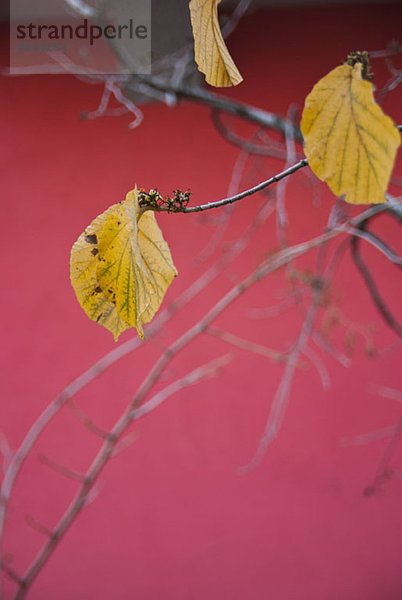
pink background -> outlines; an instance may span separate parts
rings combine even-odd
[[[388,439],[361,445],[342,445],[341,440],[395,424],[401,417],[401,404],[370,392],[373,385],[399,388],[401,353],[395,335],[384,324],[347,252],[334,283],[333,300],[348,318],[373,331],[375,358],[368,356],[360,335],[348,370],[317,349],[330,372],[331,388],[324,392],[314,367],[297,371],[283,427],[258,468],[243,477],[236,471],[253,457],[284,367],[209,337],[200,338],[174,360],[157,390],[194,368],[233,350],[236,357],[220,376],[177,393],[166,404],[132,428],[139,437],[102,472],[97,489],[100,495],[83,511],[36,580],[28,597],[33,600],[110,599],[221,599],[396,600],[402,598],[401,551],[401,443],[390,460],[395,475],[368,498],[363,492],[372,483]],[[79,112],[96,109],[102,88],[85,84],[67,75],[1,79],[2,161],[2,394],[0,428],[15,449],[37,416],[66,384],[115,346],[110,333],[88,320],[76,300],[69,282],[69,254],[72,243],[91,220],[135,185],[162,190],[192,187],[194,204],[224,198],[238,151],[215,132],[207,108],[186,103],[172,110],[158,104],[144,107],[145,122],[135,131],[128,130],[129,116],[80,121]],[[248,16],[230,39],[230,49],[246,82],[226,95],[285,115],[291,101],[300,107],[313,84],[355,49],[380,50],[400,34],[401,6],[395,5],[273,10]],[[8,513],[4,549],[13,568],[22,574],[45,539],[25,524],[27,514],[53,528],[78,486],[37,461],[41,453],[82,472],[87,468],[100,442],[65,408],[35,446],[18,479]],[[115,365],[76,397],[77,405],[102,427],[111,427],[164,347],[206,312],[226,290],[277,248],[274,217],[270,218],[245,253],[205,292],[172,319],[153,341]],[[290,288],[282,271],[270,276],[230,307],[215,325],[277,350],[286,349],[299,333],[301,320],[295,307],[276,318],[250,319],[249,310],[278,304],[277,291]],[[162,215],[158,218],[180,274],[171,286],[165,306],[211,264],[194,264],[194,257],[204,248],[214,231],[210,217]],[[313,206],[311,182],[301,171],[289,181],[287,192],[291,243],[306,240],[324,228],[334,198],[324,190],[319,208]],[[375,250],[364,245],[364,257],[378,277],[377,281],[395,312],[401,299],[398,271]],[[265,197],[258,195],[237,204],[225,240],[240,237]],[[242,188],[280,171],[281,163],[271,159],[243,180]],[[387,216],[376,219],[375,230],[397,244],[398,225]],[[384,108],[397,122],[402,122],[400,89],[385,99]],[[380,61],[372,62],[378,88],[389,77]],[[345,330],[339,326],[332,339],[344,352]],[[314,268],[314,252],[297,263],[300,268]],[[6,598],[11,598],[15,585],[5,577]]]

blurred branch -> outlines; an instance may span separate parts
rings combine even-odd
[[[68,7],[72,9],[76,14],[85,18],[91,19],[95,19],[97,15],[96,10],[91,6],[82,0],[64,0]]]
[[[364,488],[363,493],[366,497],[372,496],[378,492],[385,481],[391,479],[393,475],[393,471],[391,467],[391,461],[396,448],[400,441],[402,436],[402,418],[395,427],[390,439],[380,460],[372,483]]]
[[[402,266],[402,257],[398,256],[388,245],[375,235],[365,230],[365,224],[361,224],[358,228],[350,228],[348,232],[353,236],[360,238],[365,240],[376,248],[389,260],[395,264],[400,267]]]
[[[243,138],[239,136],[222,121],[221,112],[217,109],[212,109],[211,114],[211,119],[217,131],[225,140],[241,149],[249,154],[264,156],[270,156],[278,158],[286,158],[286,153],[282,145],[273,140],[269,140],[270,143],[265,143],[263,144],[254,142]]]
[[[265,357],[276,362],[287,362],[287,356],[284,352],[280,352],[254,342],[243,339],[231,333],[223,331],[219,329],[211,327],[209,327],[204,331],[207,334],[220,339],[228,343],[237,347]]]
[[[106,440],[109,435],[109,432],[103,429],[98,426],[81,411],[74,403],[70,398],[66,402],[66,406],[71,409],[71,410],[78,420],[82,422],[87,429],[92,433]]]
[[[194,385],[207,378],[215,377],[219,374],[223,367],[227,366],[233,359],[233,355],[227,354],[223,356],[195,369],[183,377],[174,382],[158,393],[153,396],[153,398],[138,408],[135,408],[130,414],[130,419],[137,420],[148,414],[164,402],[164,401],[177,392],[190,386]]]
[[[151,88],[161,91],[174,94],[179,98],[190,100],[204,104],[216,109],[239,117],[268,129],[273,129],[280,132],[285,135],[287,126],[287,120],[276,114],[236,101],[230,99],[199,87],[192,87],[184,85],[174,85],[159,78],[146,76],[137,75],[132,77],[132,81],[137,81]],[[297,141],[302,141],[301,131],[291,123],[290,125],[294,136]]]
[[[18,574],[12,569],[3,561],[0,561],[0,568],[16,583],[17,583],[19,587],[23,589],[24,585],[24,582]]]
[[[327,368],[324,362],[317,352],[312,348],[306,345],[302,352],[310,361],[317,371],[319,375],[323,389],[326,390],[331,387],[331,383],[329,373]]]
[[[25,519],[26,522],[29,526],[43,535],[50,538],[53,534],[52,530],[40,523],[30,515],[27,515]]]
[[[229,19],[222,28],[222,35],[224,39],[230,35],[234,30],[237,26],[240,21],[245,14],[251,4],[253,0],[239,0],[237,5],[235,9],[231,15]]]
[[[3,456],[3,473],[5,474],[7,471],[11,463],[13,457],[13,453],[10,447],[7,439],[4,433],[0,431],[0,452]]]
[[[396,401],[402,403],[402,391],[384,386],[372,385],[369,390],[372,394],[373,393],[380,395],[381,397],[391,399]]]
[[[85,475],[67,467],[56,462],[44,455],[40,453],[39,458],[40,462],[57,472],[66,477],[75,481],[82,482],[85,480]]]
[[[310,306],[305,319],[299,336],[293,348],[289,354],[287,363],[279,386],[273,398],[265,428],[257,449],[251,461],[246,465],[239,469],[239,474],[247,474],[258,465],[264,456],[267,448],[277,435],[285,413],[289,398],[289,394],[297,362],[300,354],[304,352],[309,337],[312,329],[317,308],[317,303],[315,299]]]
[[[365,283],[373,301],[386,323],[398,336],[402,337],[402,326],[393,315],[383,299],[373,276],[371,272],[362,258],[360,252],[360,238],[372,240],[376,240],[375,244],[377,248],[382,248],[382,252],[393,262],[400,265],[400,260],[382,241],[365,231],[368,221],[368,219],[360,223],[358,227],[352,230],[353,234],[351,238],[351,247],[353,260]],[[355,232],[360,232],[359,236]],[[381,243],[380,247],[377,242]],[[399,259],[398,263],[395,258]]]

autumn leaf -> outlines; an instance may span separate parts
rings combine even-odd
[[[220,30],[217,7],[220,0],[190,0],[190,10],[191,20],[194,38],[195,58],[200,71],[205,74],[207,83],[216,87],[225,87],[234,86],[240,83],[243,79],[232,59],[225,44]]]
[[[301,129],[305,142],[304,150],[312,170],[319,179],[326,181],[333,193],[344,198],[348,202],[357,204],[385,203],[385,194],[390,178],[397,150],[400,144],[400,135],[391,118],[384,114],[381,108],[374,100],[372,83],[367,80],[367,65],[358,58],[333,70],[316,84],[306,99],[301,124]],[[353,53],[359,57],[368,53]]]
[[[138,200],[137,188],[129,192],[123,202],[113,205],[98,217],[90,224],[72,247],[70,263],[71,281],[78,300],[88,316],[112,332],[116,341],[124,329],[135,326],[140,337],[144,338],[143,325],[151,321],[161,304],[166,290],[177,273],[167,244],[164,240],[152,211],[142,212]]]

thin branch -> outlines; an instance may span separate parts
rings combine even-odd
[[[101,428],[91,421],[88,416],[75,405],[71,399],[68,399],[66,402],[67,407],[71,409],[71,410],[78,420],[82,422],[87,429],[92,433],[104,439],[108,439],[110,432],[106,430]]]
[[[129,447],[136,441],[139,439],[139,435],[137,431],[132,431],[117,441],[112,453],[111,452],[111,457],[115,458],[117,456],[122,452]]]
[[[222,28],[222,36],[224,39],[230,35],[234,30],[237,26],[240,21],[245,14],[251,4],[253,0],[239,0],[239,1],[235,9],[229,19]]]
[[[244,198],[252,195],[285,178],[308,165],[307,159],[303,159],[290,167],[251,188],[233,196],[225,198],[221,200],[197,206],[178,207],[173,210],[165,206],[155,207],[145,205],[142,209],[149,210],[153,210],[156,212],[168,212],[191,213],[200,212],[234,203]]]
[[[194,385],[205,379],[217,376],[223,367],[227,366],[234,358],[230,353],[223,356],[195,369],[186,375],[169,385],[164,389],[155,395],[147,402],[138,408],[133,409],[130,415],[130,420],[137,420],[143,417],[159,406],[170,397],[177,392]]]
[[[312,334],[312,338],[315,343],[319,347],[323,350],[345,368],[349,368],[352,363],[351,359],[343,353],[339,351],[330,344],[319,331],[314,331]]]
[[[182,84],[174,85],[159,78],[155,77],[137,75],[132,77],[133,84],[142,83],[144,92],[148,86],[148,88],[174,94],[179,98],[190,100],[204,104],[219,110],[239,117],[268,129],[273,129],[285,135],[287,124],[286,119],[278,115],[219,95],[202,88],[186,86]],[[294,137],[297,141],[302,141],[302,137],[299,128],[291,124],[293,129]],[[130,82],[127,87],[130,88]]]
[[[388,45],[388,47],[386,50],[374,51],[370,51],[368,52],[370,59],[383,58],[395,55],[402,53],[402,48],[397,40],[393,39]]]
[[[317,352],[312,348],[306,345],[302,352],[311,362],[317,371],[320,378],[323,389],[326,390],[331,387],[331,383],[329,373],[327,368],[324,362]]]
[[[384,386],[371,385],[369,389],[369,393],[374,393],[380,395],[381,397],[391,399],[396,401],[402,403],[402,391]]]
[[[214,252],[222,238],[228,225],[234,207],[229,206],[221,212],[219,219],[218,224],[212,237],[204,248],[195,259],[195,262],[199,263],[207,259]],[[227,193],[229,196],[238,192],[246,164],[249,157],[248,152],[242,149],[237,158],[233,167]]]
[[[61,474],[66,477],[75,481],[82,482],[85,480],[85,475],[67,467],[58,463],[54,461],[48,457],[40,453],[39,458],[40,462],[57,472]]]
[[[7,565],[4,561],[0,561],[0,568],[16,583],[21,587],[19,588],[24,588],[25,584],[24,580],[20,577],[19,577],[17,573]]]
[[[0,431],[0,452],[3,456],[3,473],[5,474],[7,471],[12,461],[13,455],[13,453],[10,447],[7,439],[4,433]]]
[[[239,474],[247,474],[258,465],[264,456],[268,446],[277,435],[288,403],[291,384],[299,355],[305,349],[313,324],[317,308],[317,302],[312,302],[306,316],[298,339],[292,350],[289,354],[288,359],[282,379],[273,399],[268,418],[263,434],[260,439],[257,450],[249,463],[238,470]]]
[[[364,487],[363,493],[366,497],[373,496],[381,487],[384,482],[392,478],[393,474],[392,468],[390,466],[392,457],[396,448],[400,441],[402,436],[402,418],[398,423],[391,437],[379,462],[374,479],[371,485]]]
[[[277,228],[277,234],[279,242],[282,246],[286,244],[286,235],[284,230],[288,223],[288,219],[285,202],[286,190],[288,179],[284,179],[279,182],[276,190]],[[287,119],[288,119],[285,130],[286,152],[286,159],[285,168],[289,168],[296,159],[296,153],[295,142],[293,134],[293,129],[291,125],[295,120],[295,106],[291,105],[288,110]]]
[[[44,535],[47,537],[51,538],[53,534],[52,530],[40,523],[30,515],[27,515],[25,518],[26,523],[35,530]]]
[[[370,232],[366,231],[360,225],[360,228],[356,228],[350,227],[348,232],[353,236],[363,239],[372,245],[378,250],[389,260],[398,266],[402,266],[402,257],[398,256],[393,250],[378,237]]]
[[[387,438],[394,434],[397,428],[397,424],[379,429],[373,432],[366,433],[351,437],[344,437],[339,440],[339,444],[343,447],[358,445],[364,445]]]
[[[228,142],[240,148],[249,154],[262,156],[266,156],[278,158],[285,158],[286,154],[283,145],[273,140],[269,140],[269,143],[258,143],[245,139],[238,135],[223,122],[220,115],[221,111],[217,109],[213,109],[211,112],[211,119],[218,133]]]
[[[260,319],[271,318],[278,316],[283,313],[295,304],[297,300],[294,293],[288,295],[280,302],[274,305],[266,307],[260,308],[256,308],[250,309],[247,313],[248,318],[254,320]],[[297,292],[298,295],[304,295],[310,290],[306,289],[298,289]]]
[[[209,327],[204,331],[207,334],[220,339],[228,343],[240,348],[265,357],[276,362],[284,363],[287,362],[287,357],[285,353],[277,351],[257,343],[247,340],[245,340],[229,332],[226,332],[214,327]]]
[[[402,326],[393,315],[383,299],[376,284],[375,280],[366,264],[362,259],[359,248],[359,238],[355,234],[351,239],[351,249],[354,262],[358,270],[362,276],[366,284],[368,290],[375,305],[378,309],[384,320],[391,329],[400,337],[402,337]],[[367,222],[360,223],[360,225],[358,230],[363,232]]]

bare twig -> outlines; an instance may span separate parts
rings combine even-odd
[[[364,222],[359,225],[359,228],[354,228],[353,231],[362,233],[358,237],[355,232],[351,240],[351,244],[352,256],[356,266],[363,278],[373,301],[386,323],[398,336],[402,337],[402,325],[399,323],[390,310],[383,299],[375,282],[374,278],[366,264],[361,257],[359,246],[359,238],[367,239],[365,229],[367,222]],[[386,251],[382,251],[392,262],[396,262],[394,253],[386,246]],[[385,245],[381,241],[381,247]],[[378,247],[377,242],[375,247]]]
[[[221,212],[217,226],[213,235],[204,249],[199,254],[196,258],[195,261],[199,263],[207,259],[214,252],[222,238],[229,223],[234,207],[229,205]],[[243,174],[249,155],[247,151],[242,149],[239,154],[235,162],[228,188],[228,197],[238,192]]]
[[[281,382],[273,399],[268,418],[263,434],[258,445],[257,451],[251,461],[245,466],[239,469],[239,474],[247,474],[259,464],[265,454],[267,447],[277,435],[284,416],[285,411],[289,398],[289,394],[292,380],[299,355],[304,351],[312,328],[317,308],[316,302],[312,302],[308,311],[298,339],[292,350],[289,354],[288,359]]]
[[[235,9],[231,15],[229,20],[225,24],[222,28],[222,34],[223,38],[228,37],[234,30],[237,26],[241,19],[247,11],[253,0],[239,0],[237,5]]]
[[[402,257],[398,256],[394,251],[377,236],[369,232],[364,230],[363,225],[361,225],[360,228],[356,228],[350,227],[348,232],[353,236],[363,239],[368,242],[372,245],[384,255],[389,260],[398,266],[402,266]]]
[[[387,438],[394,434],[397,428],[397,425],[393,425],[376,430],[376,431],[358,435],[357,436],[341,438],[338,443],[343,447],[358,445],[365,445],[382,439]]]
[[[392,399],[398,402],[402,403],[402,391],[384,386],[370,385],[369,392],[377,394],[384,398]]]
[[[276,114],[265,111],[255,107],[238,102],[201,88],[195,87],[190,87],[182,84],[178,85],[173,85],[155,77],[143,76],[132,76],[132,81],[134,86],[138,83],[144,84],[143,91],[149,88],[168,93],[174,93],[177,97],[198,102],[219,110],[239,117],[268,129],[273,129],[285,135],[287,124],[286,119]],[[297,141],[302,141],[302,137],[299,128],[292,125],[294,137]]]
[[[240,348],[265,357],[276,362],[287,362],[287,357],[285,353],[277,351],[260,344],[247,340],[245,340],[231,333],[223,331],[217,328],[209,327],[205,331],[205,333],[220,339],[228,343]]]
[[[40,523],[30,515],[27,515],[25,518],[26,523],[31,527],[40,533],[50,538],[53,534],[52,530]]]
[[[307,345],[306,345],[302,353],[310,360],[312,364],[316,369],[319,375],[323,389],[326,390],[330,388],[331,384],[329,373],[327,368],[324,362],[315,350]]]
[[[283,246],[286,242],[286,238],[284,230],[288,223],[288,218],[285,203],[285,196],[288,179],[282,179],[278,184],[276,191],[276,197],[277,233],[279,242]],[[286,127],[285,128],[286,152],[286,158],[285,169],[290,167],[295,160],[296,154],[295,143],[292,124],[295,120],[295,106],[291,105],[288,110]]]
[[[400,441],[402,436],[402,418],[398,423],[391,437],[379,462],[373,482],[364,488],[363,493],[366,497],[372,496],[378,492],[385,481],[391,479],[393,475],[393,471],[390,466],[392,457],[395,451],[396,447]]]
[[[183,377],[172,383],[158,393],[154,395],[152,399],[135,409],[130,414],[131,420],[137,420],[143,417],[159,406],[172,395],[181,390],[198,383],[204,379],[217,376],[223,367],[227,366],[234,358],[230,353],[223,356],[195,369]]]
[[[73,413],[85,426],[90,432],[95,434],[104,439],[107,439],[110,434],[110,432],[103,429],[98,426],[77,407],[71,399],[66,400],[66,406],[71,409]]]
[[[311,336],[313,340],[316,344],[319,347],[336,360],[340,364],[346,368],[350,368],[352,360],[342,352],[339,351],[330,344],[319,331],[314,331]]]
[[[3,561],[0,561],[0,568],[16,583],[22,588],[24,587],[24,582],[20,576]]]
[[[41,462],[55,471],[61,474],[66,477],[75,481],[82,482],[85,480],[85,475],[58,463],[54,461],[45,455],[41,454],[39,456],[40,463]]]
[[[225,198],[221,200],[197,206],[178,207],[173,212],[187,213],[185,214],[200,212],[234,203],[248,196],[250,196],[285,178],[308,165],[307,159],[303,159],[290,167],[255,186],[233,196]],[[157,207],[146,206],[146,210],[153,210],[157,212],[172,212],[172,209],[165,206]]]
[[[397,40],[393,39],[388,45],[388,49],[377,51],[370,51],[368,52],[370,59],[384,58],[402,53],[402,48]]]
[[[7,439],[4,433],[0,431],[0,452],[3,456],[3,470],[4,474],[6,473],[11,463],[13,457],[13,453],[10,447]]]
[[[214,108],[211,112],[211,118],[214,125],[220,135],[230,143],[240,148],[249,154],[253,155],[268,156],[278,158],[285,158],[286,154],[283,145],[273,140],[267,140],[266,143],[257,143],[254,141],[245,139],[239,136],[222,121],[220,110]]]

